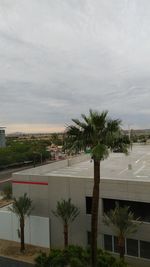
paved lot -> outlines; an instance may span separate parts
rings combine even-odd
[[[34,267],[34,265],[32,264],[27,263],[14,260],[8,258],[0,257],[0,267]]]

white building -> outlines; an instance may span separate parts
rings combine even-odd
[[[33,201],[34,206],[33,215],[47,217],[49,217],[50,221],[49,229],[50,243],[51,247],[63,247],[63,229],[60,221],[50,212],[55,209],[58,200],[71,198],[73,203],[80,208],[80,214],[70,227],[69,243],[87,246],[89,242],[90,233],[91,205],[91,200],[93,184],[93,164],[87,154],[70,160],[65,160],[31,169],[26,170],[13,174],[13,196],[18,197],[26,192]],[[116,252],[116,239],[112,230],[104,225],[103,220],[103,213],[114,207],[116,199],[122,205],[129,205],[137,217],[140,217],[143,222],[140,226],[136,234],[129,237],[126,241],[126,253],[128,260],[136,262],[136,266],[150,266],[150,146],[144,146],[134,146],[130,156],[126,156],[120,153],[112,153],[109,158],[101,163],[101,177],[99,205],[99,221],[98,246],[114,252]]]

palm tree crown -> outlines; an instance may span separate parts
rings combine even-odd
[[[117,236],[118,240],[118,248],[120,253],[120,257],[123,258],[124,258],[125,246],[125,238],[132,234],[136,232],[139,225],[140,225],[139,221],[139,217],[135,219],[134,213],[133,213],[130,211],[130,207],[126,206],[122,207],[119,206],[118,201],[114,210],[110,210],[107,214],[104,214],[104,222],[107,226],[111,226]]]
[[[77,217],[79,213],[79,209],[73,204],[72,205],[71,200],[70,198],[66,201],[67,200],[58,201],[57,204],[56,211],[52,211],[55,216],[61,218],[62,222],[68,224],[74,221],[76,217]]]
[[[68,228],[70,223],[72,223],[79,214],[80,211],[79,210],[75,205],[71,203],[71,199],[70,198],[67,200],[58,201],[57,204],[56,211],[52,211],[55,216],[60,218],[63,224],[64,230],[64,246],[67,247],[68,245]]]
[[[32,210],[32,201],[29,197],[28,199],[26,192],[24,195],[19,197],[18,199],[14,198],[14,201],[12,205],[9,210],[13,212],[20,218],[22,218],[26,216],[29,216]]]
[[[19,232],[21,240],[21,246],[20,251],[23,252],[25,250],[24,237],[25,218],[27,216],[29,216],[33,208],[32,205],[32,201],[29,197],[28,199],[26,192],[24,195],[19,197],[18,199],[14,198],[14,201],[12,205],[9,209],[11,211],[17,215],[19,219],[20,225],[20,230]]]
[[[130,211],[130,207],[128,206],[120,207],[118,203],[116,203],[116,206],[114,210],[110,210],[107,214],[104,215],[104,221],[106,224],[107,225],[112,225],[118,237],[120,234],[126,237],[127,236],[131,234],[136,232],[139,224],[135,223],[140,219],[138,218],[135,219],[134,213]]]
[[[66,149],[68,149],[76,151],[84,150],[88,147],[92,148],[91,149],[91,155],[94,159],[98,160],[102,160],[106,158],[109,154],[109,149],[113,149],[116,145],[119,146],[119,142],[117,144],[116,140],[119,140],[118,136],[121,136],[121,132],[120,127],[121,121],[117,119],[115,120],[108,118],[108,111],[104,111],[100,113],[96,111],[90,110],[89,112],[89,116],[87,116],[83,114],[81,115],[82,119],[82,121],[81,121],[77,119],[72,119],[75,125],[71,125],[67,127],[66,140],[65,145]],[[124,152],[126,149],[126,147],[124,147]],[[120,140],[121,143],[123,141],[121,140]]]

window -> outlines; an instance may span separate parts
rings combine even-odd
[[[150,259],[150,242],[142,241],[140,241],[140,256],[141,258],[145,258]]]
[[[126,239],[125,254],[130,256],[139,257],[143,258],[150,259],[150,242],[145,241],[141,241],[133,239],[128,239],[130,238]],[[104,234],[104,249],[111,252],[119,253],[118,247],[118,243],[117,238],[116,236],[112,236],[110,235]]]
[[[104,235],[104,249],[108,251],[113,251],[112,242],[112,236],[110,235]]]
[[[119,253],[118,244],[118,239],[115,235],[114,237],[114,252]]]
[[[134,213],[135,217],[136,218],[140,218],[141,221],[150,222],[150,212],[149,214],[150,207],[150,203],[143,202],[129,201],[124,200],[110,199],[103,199],[103,209],[104,213],[106,213],[112,209],[116,208],[115,207],[115,203],[118,202],[121,207],[128,206],[129,206],[131,211]]]
[[[138,257],[138,240],[130,239],[126,239],[126,245],[127,251],[127,255],[129,255],[133,256]]]
[[[91,243],[91,232],[89,231],[87,231],[87,244],[90,245]]]
[[[92,197],[86,197],[86,214],[91,214],[92,208]]]

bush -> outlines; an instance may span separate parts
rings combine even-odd
[[[50,266],[49,263],[50,265],[49,260],[49,256],[46,255],[46,253],[41,252],[37,258],[35,260],[36,264],[34,265],[37,267],[49,267]]]
[[[109,253],[105,251],[101,250],[98,250],[98,267],[127,267],[127,264],[121,260],[119,258],[118,260]]]
[[[87,253],[83,248],[76,246],[69,246],[69,247],[63,250],[60,250],[52,249],[49,255],[47,257],[45,253],[41,253],[35,260],[36,264],[34,265],[37,267],[64,267],[69,265],[71,267],[84,267],[88,266],[89,258],[88,254]]]
[[[77,246],[69,246],[69,247],[63,250],[53,249],[48,256],[44,253],[42,253],[35,259],[36,265],[35,263],[35,267],[67,267],[65,266],[74,267],[90,267],[90,251],[82,248],[83,247]],[[127,264],[119,260],[118,260],[110,254],[101,250],[98,250],[98,263],[97,267],[127,267]]]
[[[10,200],[12,197],[12,186],[9,182],[9,184],[5,185],[3,189],[4,198],[3,196],[3,198],[7,200]]]

